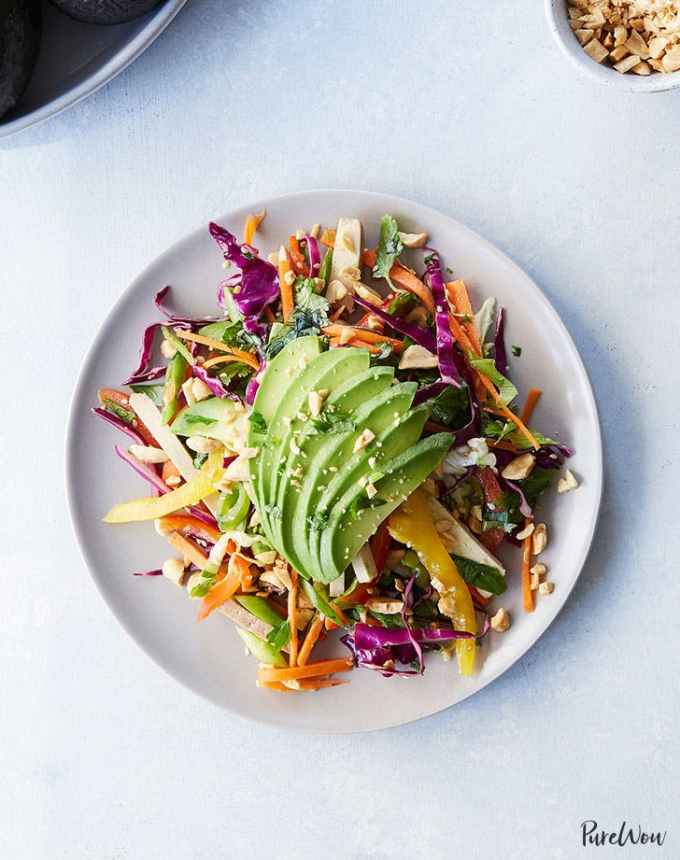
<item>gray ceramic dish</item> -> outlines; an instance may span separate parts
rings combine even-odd
[[[11,135],[59,113],[97,90],[134,61],[160,34],[185,4],[186,0],[167,0],[147,15],[128,23],[110,26],[100,26],[76,22],[56,9],[49,3],[44,4],[43,34],[38,62],[28,87],[17,107],[0,120],[0,138]]]

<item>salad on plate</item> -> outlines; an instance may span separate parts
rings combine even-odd
[[[231,620],[247,651],[258,660],[256,683],[264,689],[282,692],[314,691],[346,683],[349,671],[364,668],[387,677],[423,674],[427,656],[437,652],[466,676],[480,669],[482,638],[508,630],[511,616],[500,603],[509,579],[520,578],[523,608],[530,613],[554,589],[541,555],[548,542],[548,527],[536,514],[541,495],[555,484],[559,493],[577,488],[577,479],[564,465],[572,451],[536,430],[531,419],[541,392],[531,388],[522,405],[511,378],[504,334],[506,313],[491,296],[474,305],[467,287],[442,260],[425,233],[404,233],[392,215],[382,217],[377,247],[366,247],[360,219],[342,216],[334,227],[297,229],[271,254],[257,248],[263,215],[248,216],[242,240],[214,222],[208,228],[224,258],[225,278],[217,287],[218,314],[197,319],[170,310],[167,285],[154,298],[162,319],[145,328],[138,366],[119,388],[101,388],[94,413],[130,437],[114,451],[148,484],[147,495],[115,505],[103,519],[109,524],[151,521],[175,553],[158,568],[135,575],[167,577],[197,602],[200,621],[217,612]],[[521,548],[519,571],[506,570],[497,553],[503,543]]]

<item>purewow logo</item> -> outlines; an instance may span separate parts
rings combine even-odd
[[[613,845],[621,847],[628,845],[648,845],[663,846],[667,835],[667,831],[649,832],[644,831],[640,825],[630,825],[624,820],[617,831],[609,831],[599,828],[598,822],[594,820],[586,820],[581,823],[582,847]]]

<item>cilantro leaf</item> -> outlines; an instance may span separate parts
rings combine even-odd
[[[298,278],[295,287],[295,305],[297,310],[306,312],[321,311],[327,313],[330,307],[328,300],[324,296],[317,293],[314,288],[314,281],[309,278]]]
[[[275,626],[267,635],[266,640],[274,649],[279,650],[287,644],[290,638],[290,625],[288,620],[282,620],[282,622]]]

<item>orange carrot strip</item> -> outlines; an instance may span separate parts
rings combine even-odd
[[[449,325],[451,332],[465,352],[475,354],[477,354],[475,349],[467,334],[455,316],[449,313]]]
[[[539,388],[531,388],[527,394],[527,398],[521,413],[521,419],[524,423],[528,423],[531,419],[535,408],[541,396],[542,392]]]
[[[482,374],[477,374],[481,382],[494,399],[498,411],[505,417],[516,425],[518,429],[525,437],[531,446],[536,450],[540,447],[536,439],[521,419],[506,406],[500,398],[496,389],[492,382]]]
[[[292,693],[296,691],[292,689],[279,682],[267,682],[257,681],[257,686],[261,688],[267,689],[279,692]]]
[[[294,305],[292,285],[288,283],[286,276],[292,271],[289,256],[284,246],[281,246],[279,250],[278,266],[279,286],[281,297],[282,313],[284,321],[287,321],[292,313]]]
[[[163,463],[161,475],[163,481],[167,483],[168,478],[173,477],[181,477],[179,471],[173,462],[168,460]]]
[[[454,306],[458,314],[463,314],[471,318],[473,317],[473,311],[465,283],[461,280],[457,280],[446,284],[447,293],[449,300]],[[474,322],[472,321],[461,323],[473,347],[473,351],[480,357],[482,353],[480,340]]]
[[[244,230],[244,243],[251,246],[256,232],[263,220],[267,212],[263,211],[262,212],[248,215],[245,221]]]
[[[174,514],[160,518],[160,523],[161,527],[169,531],[180,531],[186,528],[190,528],[195,532],[213,542],[217,542],[221,536],[221,532],[217,528],[205,523],[196,517],[188,515],[178,514]]]
[[[335,629],[339,629],[339,626],[329,618],[324,618],[324,627],[326,631],[331,631]]]
[[[323,628],[323,619],[321,615],[317,614],[311,624],[308,630],[297,658],[297,665],[302,666],[306,665],[313,649],[318,640]]]
[[[289,665],[292,667],[296,666],[298,655],[297,607],[298,587],[298,573],[292,569],[290,573],[291,581],[291,587],[288,594],[288,618],[290,630],[289,659]]]
[[[330,319],[334,322],[336,321],[345,313],[346,309],[344,305],[340,304],[336,310],[331,314]]]
[[[217,356],[209,359],[204,362],[203,367],[208,368],[220,364],[234,363],[239,362],[242,360],[236,356],[232,355],[227,355],[223,356]]]
[[[304,666],[283,668],[265,667],[260,668],[258,674],[258,680],[266,682],[302,679],[328,675],[338,672],[347,672],[353,670],[353,660],[341,658],[339,659],[332,659],[309,663]]]
[[[290,254],[293,266],[297,274],[306,274],[307,266],[304,256],[300,250],[299,243],[295,235],[291,235],[289,240]]]
[[[248,568],[248,562],[241,556],[237,554],[232,554],[229,559],[226,576],[214,586],[210,590],[201,602],[201,607],[198,614],[198,620],[203,621],[216,609],[232,598],[239,588],[244,566]]]
[[[350,329],[353,333],[354,337],[371,344],[386,343],[392,346],[396,351],[400,351],[404,349],[403,342],[368,329],[364,329],[357,326],[346,326],[339,324],[331,324],[322,329],[323,332],[331,336],[342,336],[343,330]]]
[[[391,268],[389,275],[392,282],[403,289],[416,295],[425,306],[431,314],[434,312],[434,300],[430,289],[409,269],[400,263],[396,261]],[[377,255],[375,250],[365,249],[362,254],[362,263],[371,268],[375,266]]]
[[[236,356],[242,361],[259,370],[259,364],[256,358],[253,354],[227,345],[210,337],[178,329],[174,329],[175,334],[182,339],[191,341],[205,345],[214,350],[228,353]]]
[[[534,593],[531,589],[531,572],[530,574],[531,562],[532,538],[530,535],[523,540],[522,547],[523,552],[522,557],[521,579],[522,587],[523,607],[526,612],[533,612],[535,608],[535,597]],[[526,520],[525,525],[530,521]]]

